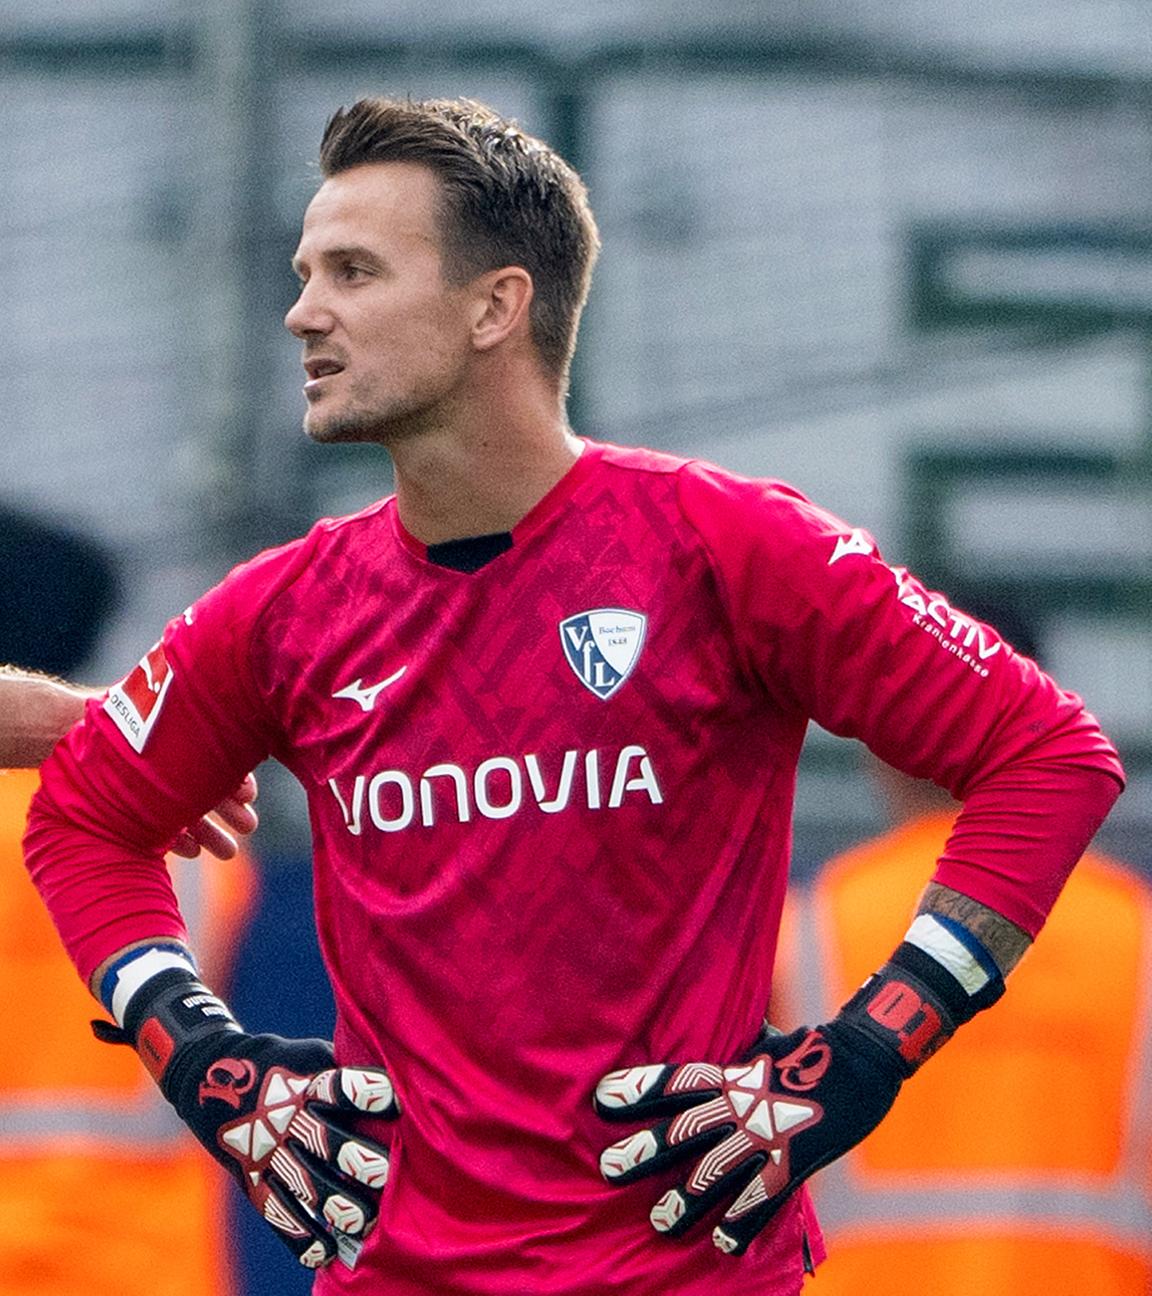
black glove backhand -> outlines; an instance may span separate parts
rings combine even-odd
[[[234,1175],[248,1198],[306,1268],[321,1268],[337,1255],[354,1265],[360,1240],[375,1221],[380,1193],[389,1175],[387,1150],[354,1132],[354,1117],[364,1114],[388,1118],[399,1114],[391,1082],[383,1071],[336,1066],[330,1043],[319,1039],[295,1040],[245,1033],[218,998],[189,971],[171,969],[154,976],[131,998],[123,1032],[107,1023],[93,1023],[97,1036],[109,1042],[132,1042],[165,1095],[200,1143]]]
[[[903,1081],[964,1022],[1002,993],[1002,980],[984,995],[970,998],[953,976],[918,948],[904,943],[886,966],[873,976],[831,1022],[788,1034],[764,1033],[740,1063],[724,1066],[708,1063],[658,1064],[618,1070],[602,1078],[594,1094],[598,1113],[610,1121],[667,1118],[607,1147],[600,1159],[601,1174],[614,1184],[627,1184],[697,1155],[686,1182],[664,1194],[650,1213],[654,1228],[667,1235],[679,1235],[724,1199],[731,1202],[713,1233],[713,1243],[726,1253],[741,1254],[803,1180],[859,1143],[886,1115]]]

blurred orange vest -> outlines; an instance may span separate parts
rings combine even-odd
[[[1133,1296],[1152,1291],[1152,892],[1125,868],[1091,852],[1079,863],[1039,940],[1012,975],[1001,1003],[963,1027],[945,1049],[905,1085],[889,1117],[856,1150],[814,1177],[813,1191],[830,1252],[813,1283],[818,1296]],[[950,831],[954,816],[944,813],[920,819],[834,859],[792,908],[784,957],[787,1011],[799,1020],[822,1020],[835,1011],[898,944]]]
[[[7,1296],[225,1296],[235,1291],[225,1215],[228,1176],[191,1137],[162,1098],[131,1049],[102,1045],[93,1039],[88,1021],[103,1013],[79,979],[26,872],[20,847],[28,801],[38,782],[34,772],[0,771],[0,1078],[0,1290]],[[205,977],[220,987],[244,924],[253,894],[253,867],[243,858],[229,862],[173,860],[172,873]]]

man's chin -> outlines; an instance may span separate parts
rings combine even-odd
[[[319,444],[339,444],[381,441],[386,435],[386,430],[379,419],[367,416],[343,415],[320,416],[316,411],[309,411],[304,420],[304,429],[309,438]]]

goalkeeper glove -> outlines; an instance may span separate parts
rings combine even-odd
[[[723,1200],[730,1202],[713,1234],[713,1243],[724,1252],[741,1255],[803,1180],[859,1143],[885,1116],[904,1081],[966,1021],[1003,994],[1003,980],[994,964],[981,960],[982,985],[973,993],[926,950],[905,940],[884,967],[872,976],[831,1022],[784,1035],[768,1027],[738,1065],[719,1066],[711,1063],[655,1064],[614,1071],[601,1080],[594,1095],[598,1114],[611,1121],[667,1118],[609,1146],[600,1157],[601,1173],[613,1184],[625,1184],[666,1169],[691,1156],[699,1155],[685,1182],[665,1193],[649,1214],[655,1230],[677,1236]]]
[[[248,1199],[305,1266],[316,1270],[338,1255],[352,1268],[363,1238],[375,1220],[379,1197],[388,1176],[389,1158],[386,1149],[354,1132],[355,1118],[362,1114],[390,1118],[399,1114],[392,1085],[384,1071],[336,1066],[331,1044],[319,1039],[293,1040],[244,1032],[225,1005],[197,979],[187,953],[175,947],[131,951],[102,980],[103,997],[124,1029],[94,1021],[94,1032],[105,1042],[132,1044],[168,1100],[199,1141],[236,1178]]]

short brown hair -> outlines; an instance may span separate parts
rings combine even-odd
[[[597,228],[582,179],[553,149],[484,105],[467,99],[414,101],[372,97],[337,111],[327,123],[320,148],[320,169],[326,178],[363,164],[402,161],[425,165],[438,176],[443,196],[442,237],[445,276],[457,283],[510,263],[528,270],[535,286],[530,312],[531,334],[546,370],[565,384],[599,243]]]

